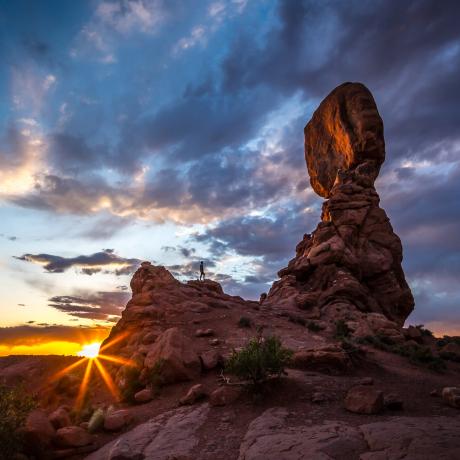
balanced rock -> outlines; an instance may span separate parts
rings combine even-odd
[[[354,169],[362,165],[361,172],[373,183],[385,158],[385,146],[383,134],[383,123],[372,95],[366,87],[359,83],[344,83],[332,91],[322,102],[305,128],[305,157],[312,187],[320,196],[328,198],[335,183],[338,171]]]
[[[414,301],[402,269],[402,246],[399,237],[395,234],[385,211],[379,207],[379,197],[374,187],[374,182],[385,156],[383,125],[371,93],[360,83],[347,83],[338,87],[322,102],[305,129],[305,152],[312,186],[318,194],[329,199],[323,203],[321,220],[313,234],[306,234],[296,248],[296,256],[278,273],[281,279],[274,283],[263,303],[263,308],[302,312],[305,317],[325,320],[331,324],[340,319],[349,321],[354,335],[361,336],[382,332],[399,341],[404,340],[400,328],[413,309]],[[370,313],[379,315],[371,320]]]

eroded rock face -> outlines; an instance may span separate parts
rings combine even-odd
[[[385,156],[382,122],[371,94],[362,84],[347,83],[338,87],[322,102],[305,129],[305,152],[312,186],[319,195],[329,198],[323,205],[320,223],[311,235],[306,234],[296,248],[296,257],[290,261],[288,267],[279,272],[280,280],[274,283],[263,305],[289,310],[303,310],[307,318],[333,320],[343,319],[348,322],[351,330],[358,331],[357,335],[367,335],[383,329],[397,340],[402,339],[400,328],[413,308],[414,302],[402,269],[402,246],[399,237],[395,234],[385,211],[379,207],[379,197],[374,187],[374,182]],[[380,321],[367,320],[368,313],[380,314]]]
[[[459,420],[447,417],[395,417],[390,420],[356,426],[340,421],[328,421],[318,424],[307,423],[303,424],[291,424],[288,419],[292,415],[284,408],[271,408],[251,422],[241,445],[238,460],[263,460],[321,459],[358,459],[362,460],[393,459],[415,459],[434,458],[452,459],[457,458],[460,451],[460,442],[457,431],[460,427]]]
[[[203,371],[215,368],[220,360],[216,351],[210,351],[209,339],[216,335],[216,331],[207,327],[197,327],[204,315],[217,315],[235,308],[250,309],[257,302],[245,301],[239,297],[231,296],[224,293],[220,284],[212,280],[181,282],[174,278],[166,268],[143,262],[132,278],[131,285],[133,295],[122,314],[122,317],[112,329],[109,336],[101,346],[105,353],[126,358],[137,364],[140,372],[139,383],[145,386],[149,384],[149,377],[153,370],[161,377],[162,383],[167,384],[197,379]],[[115,377],[116,384],[122,389],[127,384],[127,371],[130,366],[114,366],[111,370]],[[136,401],[142,402],[151,399],[146,390],[135,395]]]
[[[87,457],[88,460],[131,459],[135,460],[150,459],[167,460],[175,458],[194,458],[192,452],[199,442],[196,432],[205,421],[209,411],[209,406],[203,405],[193,409],[183,408],[164,413],[138,426],[129,432],[124,434]]]

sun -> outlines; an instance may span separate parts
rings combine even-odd
[[[106,350],[116,343],[126,338],[127,332],[106,343],[101,348],[101,343],[95,342],[83,345],[81,351],[76,354],[81,358],[75,362],[53,374],[50,378],[51,381],[55,381],[71,371],[85,364],[86,365],[75,403],[75,408],[78,412],[82,408],[91,378],[93,369],[97,369],[102,379],[115,400],[119,401],[121,397],[118,389],[110,374],[104,366],[103,361],[107,361],[113,365],[122,365],[136,367],[138,366],[134,361],[118,356],[110,355],[106,354]]]
[[[94,359],[98,357],[101,344],[101,343],[97,342],[92,343],[84,345],[81,350],[81,351],[77,353],[78,356],[87,358],[91,359]]]

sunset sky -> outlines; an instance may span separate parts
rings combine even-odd
[[[221,282],[227,292],[253,298],[268,290],[277,273],[294,254],[295,244],[318,224],[322,200],[310,189],[303,153],[303,128],[320,101],[343,81],[362,81],[373,93],[384,121],[387,158],[376,185],[382,204],[404,246],[404,268],[417,305],[408,322],[425,325],[438,334],[460,334],[460,1],[303,1],[239,0],[217,1],[137,0],[102,1],[46,0],[0,0],[0,349],[0,355],[15,353],[76,353],[84,343],[103,339],[130,297],[129,280],[142,259],[166,266],[181,279],[197,278],[199,261],[204,260],[209,276]]]

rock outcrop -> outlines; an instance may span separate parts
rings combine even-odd
[[[217,366],[219,359],[219,352],[210,350],[211,346],[209,342],[216,331],[209,328],[198,328],[196,325],[229,310],[236,311],[244,311],[258,305],[257,302],[246,301],[241,298],[225,294],[220,285],[212,280],[181,282],[175,279],[167,269],[143,262],[131,280],[132,297],[122,314],[122,317],[112,329],[110,334],[101,347],[102,352],[128,359],[137,364],[140,371],[140,382],[147,385],[154,371],[161,379],[162,384],[167,384],[197,379],[201,373]],[[113,368],[116,373],[116,382],[122,389],[126,384],[125,374],[129,370],[129,366]],[[139,403],[152,399],[148,389],[139,391],[135,398]]]
[[[420,459],[431,458],[456,459],[460,451],[460,442],[456,431],[460,428],[459,420],[446,417],[396,417],[391,420],[354,426],[342,421],[327,421],[317,424],[289,424],[289,417],[295,415],[283,408],[271,408],[251,422],[240,448],[239,460],[284,460],[308,458],[313,459],[358,459],[362,460],[393,459]]]
[[[345,83],[330,93],[320,105],[305,128],[305,154],[312,187],[319,195],[327,198],[322,207],[321,221],[312,235],[306,234],[296,248],[296,256],[279,272],[280,280],[274,283],[263,303],[264,306],[299,312],[303,310],[305,317],[325,320],[331,322],[343,319],[355,335],[368,335],[382,330],[397,340],[403,340],[400,329],[407,317],[413,309],[414,301],[402,268],[402,246],[399,237],[395,234],[385,211],[379,207],[379,197],[373,185],[385,156],[383,124],[371,93],[364,85],[357,83]]]

